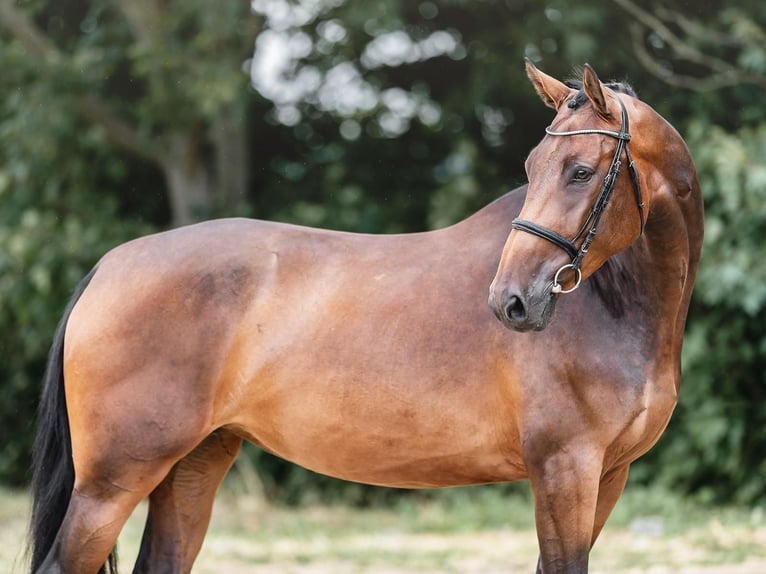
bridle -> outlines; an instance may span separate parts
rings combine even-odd
[[[552,286],[552,293],[559,294],[571,293],[579,287],[582,277],[580,265],[595,236],[599,222],[611,197],[621,165],[621,157],[624,151],[631,177],[640,219],[640,228],[642,234],[645,224],[644,205],[641,191],[639,175],[627,145],[631,138],[629,131],[629,119],[625,105],[615,93],[609,90],[621,105],[622,123],[620,131],[600,129],[586,129],[567,131],[553,131],[549,125],[545,130],[549,136],[568,136],[598,134],[610,136],[618,140],[616,150],[598,196],[583,225],[571,241],[553,230],[530,221],[517,218],[512,221],[512,228],[530,233],[553,243],[565,251],[573,261],[564,265],[555,273]],[[572,269],[575,274],[575,284],[572,288],[564,290],[558,281],[561,273],[567,269]],[[578,249],[576,243],[591,226]]]

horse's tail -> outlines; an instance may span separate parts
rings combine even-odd
[[[33,451],[32,474],[32,510],[29,547],[31,555],[31,572],[36,572],[44,562],[53,545],[68,508],[74,484],[74,467],[72,457],[71,441],[64,386],[63,365],[64,337],[67,323],[72,310],[95,273],[95,267],[79,284],[68,304],[55,333],[49,355],[37,417],[37,429]],[[116,572],[116,555],[112,553],[101,572]]]

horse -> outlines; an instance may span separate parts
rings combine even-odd
[[[623,84],[604,84],[587,64],[580,81],[567,84],[541,72],[527,59],[525,71],[544,103],[557,111],[552,124],[526,161],[528,182],[460,222],[439,230],[411,234],[365,235],[247,219],[214,220],[135,239],[106,253],[76,290],[55,333],[40,403],[33,463],[32,572],[109,572],[117,565],[113,552],[120,529],[140,501],[150,499],[135,572],[189,572],[203,542],[216,492],[245,440],[311,470],[351,481],[392,487],[429,488],[530,480],[539,545],[538,574],[587,572],[589,552],[624,488],[630,464],[655,444],[667,424],[678,398],[682,338],[703,237],[703,206],[693,161],[678,131]]]

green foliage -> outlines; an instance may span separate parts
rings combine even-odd
[[[6,483],[21,484],[27,480],[26,472],[33,429],[35,407],[50,340],[66,301],[74,287],[106,249],[145,231],[147,227],[119,217],[116,188],[126,183],[126,167],[103,150],[99,135],[93,130],[83,132],[73,119],[68,98],[52,100],[46,86],[35,82],[21,93],[8,86],[10,79],[5,77],[6,97],[0,101],[0,274],[0,355],[4,359],[0,363],[0,438],[0,476]],[[18,56],[9,50],[0,57],[2,65]],[[29,72],[20,67],[14,72],[20,76]]]
[[[697,121],[690,126],[688,140],[694,151],[706,204],[706,228],[704,259],[700,272],[698,287],[700,301],[708,306],[751,317],[759,315],[766,305],[766,267],[762,263],[763,238],[766,234],[766,133],[766,122],[742,128],[731,134],[719,128]]]
[[[679,407],[660,446],[638,473],[688,491],[698,491],[720,500],[751,501],[766,495],[766,461],[761,454],[766,442],[766,271],[762,260],[766,221],[766,123],[743,127],[732,133],[696,119],[689,127],[687,138],[695,159],[706,204],[706,231],[702,258],[684,350],[684,378]]]

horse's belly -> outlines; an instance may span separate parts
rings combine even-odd
[[[394,441],[383,443],[377,440],[361,441],[357,434],[352,442],[341,436],[339,440],[301,440],[269,447],[264,445],[270,452],[313,471],[340,479],[375,485],[402,488],[433,488],[520,480],[527,476],[519,467],[514,468],[499,452],[484,451],[462,452],[432,451],[422,450],[422,445],[398,444]]]
[[[316,472],[351,481],[393,487],[420,488],[441,487],[525,479],[525,471],[519,456],[515,456],[513,444],[502,444],[498,439],[496,424],[491,417],[481,417],[471,411],[470,404],[465,401],[423,401],[419,403],[366,401],[362,398],[330,397],[303,392],[281,400],[278,408],[273,402],[239,414],[232,425],[248,438],[268,451]]]
[[[523,478],[514,421],[515,415],[497,392],[504,382],[501,374],[493,371],[496,365],[470,344],[479,337],[457,339],[457,327],[435,326],[412,310],[408,322],[382,316],[327,326],[311,315],[300,319],[301,330],[289,329],[291,313],[283,312],[281,329],[272,329],[261,345],[254,341],[242,346],[249,351],[237,363],[239,376],[226,377],[223,392],[226,404],[217,410],[222,424],[235,425],[249,438],[275,454],[320,473],[358,482],[401,487],[433,487],[513,480]],[[314,306],[316,316],[323,309]]]

